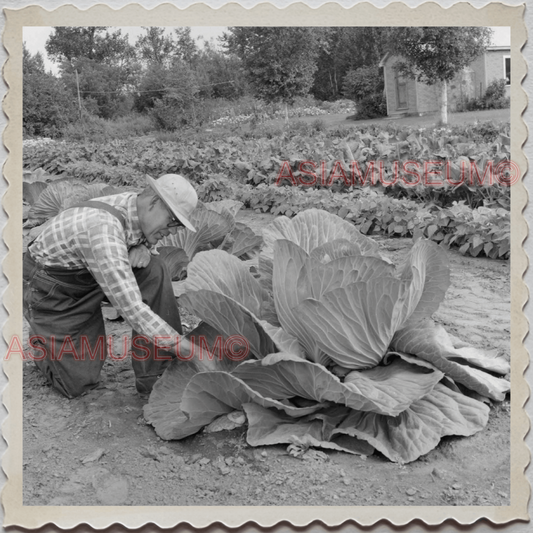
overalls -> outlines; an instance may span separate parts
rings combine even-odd
[[[95,387],[98,383],[100,372],[107,355],[107,341],[101,305],[105,298],[104,293],[88,269],[70,269],[44,267],[34,260],[28,251],[24,254],[23,266],[24,314],[30,325],[30,337],[35,363],[54,387],[67,397],[73,398]],[[167,268],[159,257],[153,255],[147,268],[132,268],[144,302],[181,335],[182,329],[178,307]],[[171,359],[172,354],[158,349],[155,357],[153,344],[133,330],[132,335],[132,364],[136,379],[137,390],[141,393],[148,393]],[[123,218],[119,211],[105,203],[90,201],[75,207],[89,206],[104,209],[118,218],[124,226]]]

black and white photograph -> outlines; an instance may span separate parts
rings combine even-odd
[[[263,23],[258,16],[243,25],[220,16],[220,25],[163,20],[157,25],[131,17],[105,24],[27,23],[19,31],[21,92],[19,170],[16,186],[21,214],[17,252],[19,327],[6,334],[5,368],[18,368],[20,422],[20,501],[9,522],[32,528],[46,524],[46,510],[20,521],[27,509],[57,509],[64,528],[76,524],[75,509],[113,506],[121,517],[136,508],[180,509],[168,515],[176,524],[200,508],[217,520],[236,507],[249,520],[256,508],[300,524],[284,508],[296,508],[304,516],[357,518],[356,507],[369,523],[397,512],[432,524],[450,517],[468,522],[484,516],[496,523],[527,516],[527,485],[523,472],[525,427],[511,428],[523,415],[526,322],[521,309],[526,298],[519,270],[525,261],[520,238],[524,164],[520,149],[523,132],[516,94],[526,68],[518,49],[526,31],[511,7],[497,23],[441,23],[348,24]],[[83,520],[99,528],[115,520],[90,521],[84,513]],[[257,523],[276,524],[274,517]]]

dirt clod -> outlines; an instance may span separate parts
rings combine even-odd
[[[98,500],[102,505],[121,505],[125,503],[128,497],[128,490],[129,486],[127,480],[120,476],[110,476],[104,478],[98,482],[97,486],[95,487]]]

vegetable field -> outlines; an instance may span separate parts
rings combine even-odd
[[[26,464],[33,483],[25,486],[25,504],[74,504],[82,494],[97,503],[113,493],[118,503],[293,505],[502,505],[509,498],[509,274],[510,204],[509,127],[485,123],[458,127],[423,129],[368,126],[321,131],[306,123],[275,130],[252,128],[224,137],[207,132],[167,142],[150,138],[102,144],[42,141],[24,143],[26,238],[37,236],[51,216],[80,200],[144,186],[144,174],[182,173],[195,183],[202,203],[195,214],[196,234],[184,230],[159,242],[158,251],[171,271],[189,337],[207,339],[211,355],[199,351],[191,361],[173,360],[143,409],[136,397],[127,353],[106,363],[102,385],[84,397],[67,402],[45,387],[31,365],[25,365],[25,443]],[[37,445],[37,409],[45,403],[49,419],[61,411],[61,443],[50,438],[49,462],[39,466],[31,458],[32,445]],[[54,498],[39,494],[33,487],[60,459],[72,462],[69,479],[58,479]],[[430,186],[411,167],[424,168],[427,161],[449,173],[448,178]],[[119,347],[129,328],[110,313],[107,325]],[[483,170],[489,165],[506,169],[494,183],[485,183]],[[236,337],[242,340],[239,353],[211,349]],[[81,456],[62,452],[81,435],[85,449]],[[125,458],[123,445],[143,466],[142,480]],[[457,180],[474,167],[482,170],[474,180]],[[380,178],[367,184],[353,179],[371,176],[375,166]],[[185,487],[179,494],[165,489],[176,482]],[[154,470],[154,478],[144,483],[145,472]]]
[[[471,437],[445,437],[436,448],[416,461],[403,465],[389,461],[378,453],[365,457],[329,450],[310,449],[298,456],[291,455],[285,445],[251,447],[246,442],[245,427],[212,433],[202,432],[181,440],[163,441],[144,418],[143,405],[137,394],[130,360],[107,360],[103,370],[101,387],[76,400],[67,400],[46,386],[44,379],[31,363],[24,364],[24,504],[45,505],[99,505],[112,491],[114,503],[128,505],[425,505],[434,506],[465,505],[508,505],[510,492],[510,416],[508,399],[491,404],[487,427]],[[449,333],[484,350],[496,350],[505,357],[509,357],[510,310],[509,262],[474,258],[450,251],[451,284],[446,297],[434,317]],[[395,264],[400,264],[412,246],[411,239],[377,237],[381,252]],[[275,219],[273,215],[241,210],[236,219],[257,232]],[[130,329],[123,321],[107,319],[106,328],[115,341],[116,353],[120,353],[123,335],[129,335]],[[182,320],[190,333],[198,319],[182,307]]]
[[[311,207],[324,209],[350,221],[365,235],[383,234],[407,237],[419,231],[435,242],[458,248],[462,254],[508,259],[509,255],[510,217],[510,188],[504,184],[510,173],[506,166],[510,158],[509,126],[489,123],[427,129],[368,126],[361,129],[341,128],[325,131],[313,131],[312,125],[303,123],[277,129],[261,128],[223,137],[218,133],[201,133],[173,141],[145,139],[97,143],[26,141],[24,147],[24,166],[31,181],[31,170],[42,169],[48,174],[86,183],[102,182],[115,187],[144,185],[144,174],[158,176],[167,173],[181,173],[198,185],[199,196],[204,202],[232,198],[255,210],[289,217]],[[429,160],[443,175],[431,178],[438,184],[427,185],[421,182],[422,170]],[[355,160],[362,179],[367,178],[366,186],[350,183],[350,170]],[[504,170],[500,182],[494,176],[490,185],[484,171],[489,164]],[[310,186],[299,185],[310,181],[309,166],[305,162],[314,162],[318,182]],[[370,186],[369,167],[376,169],[374,186]],[[413,169],[419,168],[419,177],[413,174]]]

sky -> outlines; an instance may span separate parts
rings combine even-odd
[[[45,43],[51,33],[53,28],[49,27],[23,27],[23,40],[32,55],[38,52],[42,53],[46,69],[56,73],[58,69],[57,65],[51,62],[47,57],[45,49]],[[198,45],[201,46],[204,40],[216,39],[221,36],[226,27],[191,27],[191,36],[198,41]],[[492,27],[493,33],[493,40],[492,45],[499,46],[506,46],[510,45],[510,27]],[[123,35],[128,35],[130,43],[134,44],[138,37],[144,32],[141,27],[116,27],[111,30],[120,29]],[[167,28],[167,32],[171,34],[172,28]]]

